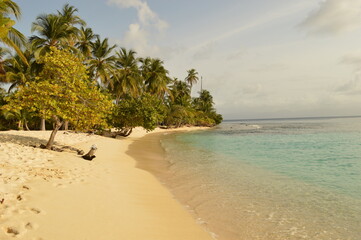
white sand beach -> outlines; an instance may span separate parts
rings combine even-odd
[[[91,161],[84,160],[74,152],[57,152],[31,147],[41,143],[45,143],[51,132],[31,131],[12,131],[0,132],[0,201],[0,239],[61,240],[77,240],[81,239],[94,240],[104,239],[151,240],[192,240],[213,239],[173,197],[167,189],[159,183],[157,179],[149,173],[136,167],[136,160],[126,154],[129,145],[146,134],[144,130],[136,129],[129,138],[114,139],[80,133],[59,132],[55,140],[57,145],[67,145],[81,149],[87,152],[92,144],[96,144],[98,148],[95,159]]]

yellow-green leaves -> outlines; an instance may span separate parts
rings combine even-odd
[[[41,60],[44,65],[43,69],[39,76],[38,81],[29,83],[18,90],[12,97],[9,104],[5,108],[22,109],[27,109],[38,114],[41,118],[51,119],[54,115],[63,120],[68,120],[77,130],[86,130],[97,126],[106,125],[105,118],[111,111],[112,104],[108,97],[99,91],[96,85],[92,82],[88,80],[85,67],[78,58],[68,51],[52,48],[50,53]]]

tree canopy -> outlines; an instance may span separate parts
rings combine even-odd
[[[38,129],[36,122],[41,120],[41,129],[45,129],[45,122],[48,128],[54,128],[47,147],[51,147],[56,133],[64,123],[69,123],[71,129],[83,131],[98,128],[113,127],[124,130],[140,126],[149,131],[160,125],[166,125],[170,127],[180,127],[185,125],[208,126],[213,126],[222,122],[222,116],[216,112],[212,94],[207,90],[201,89],[197,96],[191,96],[192,90],[199,79],[199,73],[193,68],[185,72],[184,80],[180,80],[171,76],[162,59],[149,56],[145,57],[138,56],[136,50],[122,47],[112,44],[110,40],[95,33],[77,13],[78,9],[68,4],[54,13],[44,14],[39,15],[32,24],[33,35],[27,39],[13,27],[16,22],[10,17],[20,18],[20,8],[12,0],[0,0],[0,41],[14,49],[16,53],[0,47],[0,81],[8,83],[10,88],[7,94],[2,90],[0,105],[2,112],[0,119],[1,128]]]
[[[59,129],[62,124],[65,120],[70,122],[76,130],[86,130],[92,128],[96,125],[103,126],[106,124],[106,116],[110,113],[112,105],[111,101],[107,96],[100,92],[97,86],[88,77],[86,73],[86,68],[76,56],[65,50],[59,50],[53,47],[50,52],[46,54],[42,61],[44,65],[43,69],[36,81],[28,82],[25,86],[21,86],[18,91],[11,96],[8,104],[4,106],[4,109],[13,110],[19,110],[26,109],[46,119],[53,121],[56,126],[55,129]],[[47,144],[51,147],[52,143]]]

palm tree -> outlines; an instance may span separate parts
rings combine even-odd
[[[142,75],[144,78],[144,80],[146,91],[152,94],[156,95],[162,99],[164,98],[165,94],[170,92],[168,88],[168,84],[170,83],[170,79],[167,75],[169,71],[165,69],[163,65],[165,63],[159,59],[145,58],[147,59],[142,60],[143,65],[141,67],[142,71]]]
[[[214,102],[213,103],[213,98],[209,91],[205,90],[203,90],[198,94],[200,94],[198,98],[195,98],[193,102],[194,106],[197,110],[202,111],[206,113],[209,113],[213,111],[214,110],[213,106]]]
[[[74,27],[78,25],[82,27],[86,26],[86,22],[79,17],[80,16],[75,15],[78,10],[78,9],[73,6],[67,4],[66,3],[61,11],[58,11],[58,15],[62,18],[63,18],[66,23],[70,28]],[[80,34],[80,31],[77,27],[74,33],[75,34],[70,35],[68,41],[70,47],[74,47],[79,38]]]
[[[193,84],[197,83],[199,79],[198,77],[198,73],[195,69],[191,69],[187,71],[188,74],[186,78],[185,77],[185,81],[190,85],[190,88],[192,88]]]
[[[30,37],[30,41],[36,58],[40,56],[44,56],[50,49],[50,47],[63,48],[67,48],[69,43],[77,34],[79,30],[75,27],[67,22],[67,18],[58,15],[52,14],[44,14],[37,17],[35,22],[33,22],[32,27],[32,32],[37,32],[39,36],[35,35]]]
[[[25,64],[22,60],[19,55],[16,55],[12,57],[5,60],[4,63],[4,68],[6,72],[5,77],[5,82],[10,83],[9,92],[16,87],[25,85],[27,82],[35,79],[35,73],[39,71],[40,65],[35,62],[33,54],[28,50],[24,51],[24,55],[26,59],[29,64]]]
[[[116,102],[117,104],[122,96],[123,98],[126,94],[134,97],[139,95],[140,91],[140,87],[141,79],[140,73],[138,65],[138,58],[135,58],[136,52],[132,50],[127,51],[125,48],[121,48],[120,50],[116,52],[117,57],[115,62],[117,70],[112,82],[110,83],[110,87],[116,98]]]
[[[80,17],[74,14],[79,11],[78,10],[78,9],[73,6],[69,5],[70,4],[65,4],[62,10],[63,11],[58,11],[58,15],[64,18],[66,22],[70,25],[76,26],[74,25],[86,26],[86,25],[85,21],[80,18]]]
[[[91,76],[95,81],[100,80],[102,84],[109,85],[112,77],[115,73],[115,61],[116,59],[112,52],[116,45],[110,46],[108,42],[108,37],[102,40],[97,36],[96,41],[91,45],[93,46],[92,53],[92,58],[88,62],[88,69]]]
[[[1,48],[0,46],[0,82],[6,82],[6,72],[4,67],[5,63],[5,57],[11,54],[11,53],[8,49],[4,48]]]
[[[188,106],[190,105],[191,97],[191,91],[189,86],[186,82],[177,80],[176,79],[170,87],[172,102],[171,104],[179,105],[184,106]]]
[[[26,45],[26,37],[12,26],[16,23],[8,16],[14,15],[16,19],[20,19],[21,13],[19,6],[14,2],[10,0],[2,0],[0,3],[0,41],[6,45],[14,49],[27,65],[26,59],[23,54],[21,50],[22,46]]]
[[[91,56],[93,44],[94,44],[93,41],[94,40],[99,36],[95,34],[94,34],[91,28],[87,28],[81,27],[78,40],[75,46],[86,59],[89,59]]]

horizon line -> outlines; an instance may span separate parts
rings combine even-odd
[[[336,118],[361,118],[361,115],[349,115],[347,116],[315,116],[297,117],[283,117],[265,118],[255,118],[237,119],[227,119],[223,120],[223,122],[240,121],[246,121],[265,120],[291,120],[310,119],[317,119]]]

